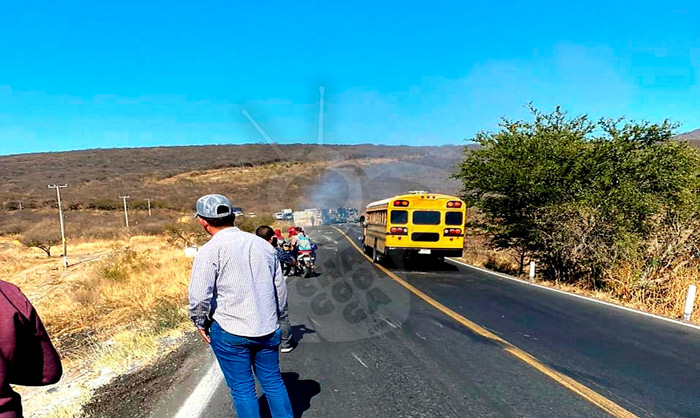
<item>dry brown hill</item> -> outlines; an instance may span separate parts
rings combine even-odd
[[[69,183],[63,194],[68,210],[118,210],[120,206],[119,195],[131,195],[131,206],[143,209],[146,199],[153,199],[156,206],[182,211],[190,209],[194,198],[202,194],[216,192],[228,194],[235,203],[247,210],[274,212],[283,207],[359,205],[371,200],[411,189],[428,189],[444,192],[457,192],[459,183],[448,178],[462,154],[462,146],[422,147],[358,145],[346,146],[294,145],[246,145],[112,149],[18,155],[0,157],[0,201],[6,210],[16,210],[20,201],[25,208],[46,208],[55,206],[55,194],[46,188],[49,183]]]
[[[700,147],[700,129],[697,129],[692,131],[677,135],[674,139],[682,141],[687,141],[693,145],[697,147]]]

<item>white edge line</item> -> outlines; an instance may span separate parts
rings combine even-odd
[[[398,329],[398,326],[396,325],[391,321],[386,318],[382,318],[382,320],[390,326],[394,328],[394,329]]]
[[[612,303],[581,295],[529,282],[515,277],[481,268],[452,258],[446,258],[446,260],[486,273],[503,278],[517,282],[521,284],[531,286],[581,299],[619,309],[664,321],[691,328],[698,330],[700,330],[700,326],[665,317]]]
[[[223,376],[219,368],[218,363],[214,362],[207,372],[202,378],[194,390],[183,404],[174,418],[189,418],[200,417],[208,405],[216,390],[223,380]]]
[[[352,355],[360,364],[366,368],[368,368],[368,367],[355,353],[351,353]]]

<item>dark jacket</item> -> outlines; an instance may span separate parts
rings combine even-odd
[[[283,249],[279,247],[275,247],[275,249],[277,253],[277,257],[280,262],[284,264],[293,264],[294,262],[294,257],[292,256],[290,251],[286,251]]]
[[[59,355],[54,348],[40,319],[30,302],[15,285],[0,280],[0,418],[22,418],[22,409],[19,395],[11,389],[10,385],[39,386],[53,384],[59,381],[62,374],[62,368]]]

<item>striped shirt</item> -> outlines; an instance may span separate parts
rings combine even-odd
[[[233,227],[224,229],[215,234],[200,250],[195,258],[189,289],[189,315],[198,329],[206,329],[209,321],[214,319],[227,333],[247,337],[265,336],[277,330],[278,326],[278,312],[282,311],[287,302],[287,287],[274,249],[266,240]]]

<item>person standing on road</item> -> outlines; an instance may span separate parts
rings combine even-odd
[[[7,282],[0,280],[0,418],[22,418],[23,414],[20,395],[13,391],[10,385],[41,386],[55,384],[60,380],[62,373],[62,367],[59,355],[53,346],[41,320],[30,302],[17,287]]]
[[[222,195],[206,195],[196,202],[196,217],[203,228],[211,237],[210,241],[202,247],[195,258],[189,289],[189,308],[190,316],[204,341],[211,346],[231,391],[237,416],[241,418],[259,418],[260,414],[255,385],[254,370],[267,399],[273,418],[293,418],[291,403],[281,375],[278,348],[280,344],[281,334],[278,324],[278,314],[287,302],[287,287],[275,251],[269,244],[255,235],[241,231],[234,226],[235,217],[230,201]]]
[[[293,338],[291,326],[288,313],[288,303],[284,303],[284,307],[279,314],[279,324],[281,332],[281,338],[280,353],[288,353],[294,350],[295,344]],[[270,226],[264,225],[257,228],[256,235],[262,238],[271,244],[276,251],[278,260],[281,264],[283,261],[292,262],[294,258],[277,245],[276,240],[278,239],[274,230]]]

